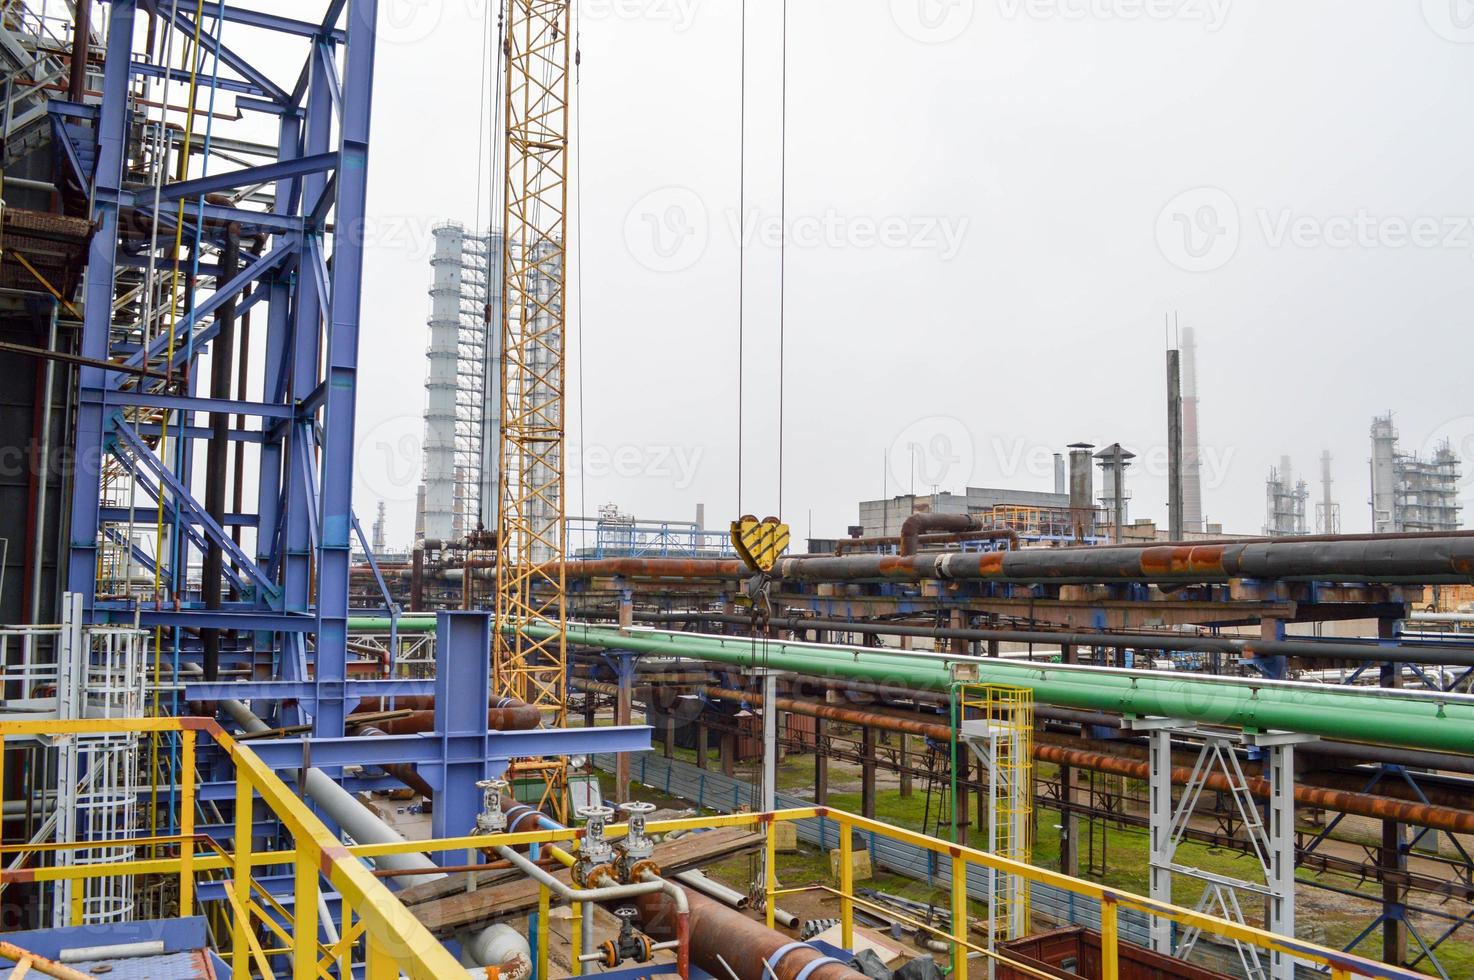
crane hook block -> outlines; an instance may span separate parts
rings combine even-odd
[[[738,555],[752,571],[764,573],[769,572],[787,548],[790,540],[790,528],[775,517],[768,517],[760,520],[750,515],[746,515],[731,523],[730,534],[733,545]]]

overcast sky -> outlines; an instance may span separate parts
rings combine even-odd
[[[1405,448],[1429,448],[1445,435],[1474,457],[1474,406],[1466,380],[1474,347],[1474,184],[1467,176],[1474,108],[1474,13],[1463,0],[1398,3],[1295,0],[788,0],[786,344],[779,360],[780,2],[748,3],[746,216],[739,216],[739,0],[582,0],[581,139],[576,145],[582,236],[571,258],[583,301],[572,300],[570,457],[570,513],[609,502],[647,519],[689,519],[702,501],[712,527],[738,514],[738,243],[747,238],[744,512],[778,513],[779,370],[786,376],[782,513],[798,534],[841,535],[863,497],[970,485],[1051,489],[1050,455],[1072,441],[1123,442],[1148,464],[1131,478],[1134,517],[1166,518],[1164,316],[1198,330],[1205,515],[1232,531],[1258,531],[1264,520],[1264,476],[1283,453],[1316,486],[1319,452],[1331,450],[1345,531],[1368,530],[1368,429],[1372,414],[1394,410]],[[490,0],[386,0],[375,95],[356,506],[367,522],[380,499],[387,501],[391,544],[411,537],[424,397],[429,226],[446,217],[477,224],[481,34]]]

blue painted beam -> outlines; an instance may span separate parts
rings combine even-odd
[[[338,153],[332,152],[274,162],[167,184],[160,191],[161,201],[177,201],[238,188],[273,182],[279,179],[334,169],[338,164]],[[135,193],[132,203],[137,204],[152,199],[153,191],[140,191]]]
[[[314,700],[319,692],[317,682],[310,681],[227,681],[212,683],[202,682],[186,684],[184,698],[191,701],[227,699]],[[344,698],[364,698],[422,697],[434,694],[434,681],[410,679],[370,679],[366,680],[347,680],[336,686]]]
[[[396,763],[439,763],[443,761],[467,761],[480,758],[480,737],[444,738],[434,732],[414,735],[389,735],[367,739],[354,737],[307,739],[312,766],[331,767]],[[487,760],[504,762],[517,758],[585,755],[595,752],[637,752],[650,750],[650,726],[633,725],[567,729],[539,729],[521,732],[491,732],[486,734]],[[251,749],[272,767],[287,769],[301,766],[303,758],[303,738],[252,741]]]

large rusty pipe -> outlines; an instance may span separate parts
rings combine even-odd
[[[1186,544],[1139,547],[1041,548],[1002,552],[780,558],[773,577],[805,582],[967,580],[1046,583],[1164,582],[1169,583],[1221,582],[1234,579],[1364,581],[1377,582],[1464,583],[1474,579],[1474,537],[1450,534],[1421,538],[1368,537],[1303,543],[1291,538],[1256,542],[1207,545]]]
[[[409,716],[385,720],[379,723],[379,727],[388,734],[411,734],[434,730],[434,697],[430,695],[403,695],[392,698],[397,709],[411,709]],[[488,726],[491,731],[522,731],[534,729],[541,723],[541,715],[538,708],[510,698],[498,698],[488,709]],[[358,712],[376,712],[384,709],[386,700],[376,697],[361,698],[354,710]]]
[[[902,524],[899,545],[900,554],[904,556],[915,555],[919,549],[919,540],[923,534],[960,534],[968,532],[983,532],[994,530],[982,516],[970,514],[942,514],[926,512],[912,514]],[[1002,536],[1010,539],[1014,548],[1018,547],[1018,537],[1016,533],[1006,529],[997,529]]]
[[[741,980],[795,980],[812,964],[826,956],[812,946],[794,944],[792,939],[700,893],[687,890],[690,962],[716,977],[728,977],[734,974]],[[657,892],[634,899],[640,930],[658,942],[679,940],[680,918],[669,895]],[[836,961],[816,966],[806,975],[809,980],[864,980],[864,975]],[[773,963],[768,962],[785,947],[792,947]]]

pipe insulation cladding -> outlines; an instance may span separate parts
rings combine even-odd
[[[752,639],[638,629],[626,631],[569,624],[568,642],[602,649],[705,660],[741,667],[764,667],[819,676],[835,676],[946,692],[952,688],[954,666],[967,665],[971,682],[1028,688],[1041,703],[1141,717],[1166,717],[1198,724],[1223,725],[1254,731],[1287,731],[1342,739],[1470,754],[1474,752],[1474,696],[1375,688],[1335,688],[1289,681],[1187,676],[1172,673],[1070,665],[1009,662],[1001,659],[906,652],[768,640],[758,653]],[[540,639],[552,634],[551,627],[526,626],[527,633]]]

